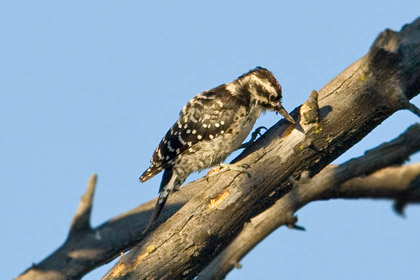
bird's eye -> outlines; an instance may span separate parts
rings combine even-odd
[[[276,100],[274,99],[276,98],[275,95],[270,95],[269,98],[270,101]]]

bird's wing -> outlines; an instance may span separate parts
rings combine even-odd
[[[153,154],[150,167],[144,172],[140,178],[141,183],[146,181],[168,167],[173,164],[177,157],[190,149],[194,151],[194,145],[202,141],[209,141],[222,134],[228,132],[230,127],[235,120],[235,110],[238,110],[239,105],[236,99],[224,84],[211,90],[200,93],[186,104],[181,111],[178,120],[166,134]]]

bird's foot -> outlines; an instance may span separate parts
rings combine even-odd
[[[219,165],[214,167],[210,169],[206,176],[206,179],[227,171],[236,171],[240,173],[246,173],[249,178],[251,176],[247,170],[249,167],[248,165],[242,164],[244,165],[230,164],[220,163]]]
[[[269,129],[265,128],[267,127],[261,126],[254,130],[251,135],[251,139],[247,142],[242,144],[237,150],[240,149],[244,148],[244,149],[248,148],[251,144],[255,142],[258,136],[262,136],[261,130],[265,129],[266,131]]]

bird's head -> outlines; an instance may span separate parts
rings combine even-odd
[[[289,122],[296,123],[293,119],[284,108],[281,103],[282,95],[282,90],[281,86],[278,82],[274,76],[270,71],[262,67],[258,67],[239,77],[238,80],[247,92],[251,95],[250,98],[254,100],[264,109],[274,111],[279,113],[285,117]]]

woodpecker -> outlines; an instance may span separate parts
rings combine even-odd
[[[151,165],[139,178],[142,183],[164,170],[159,190],[159,197],[147,229],[157,218],[161,212],[169,195],[180,187],[191,173],[214,166],[224,161],[228,155],[239,148],[250,132],[255,122],[262,112],[268,110],[277,112],[284,116],[290,123],[296,123],[281,104],[282,94],[282,88],[272,73],[265,68],[257,67],[231,82],[200,93],[188,102],[182,109],[176,122],[165,135],[156,149],[151,159]]]

